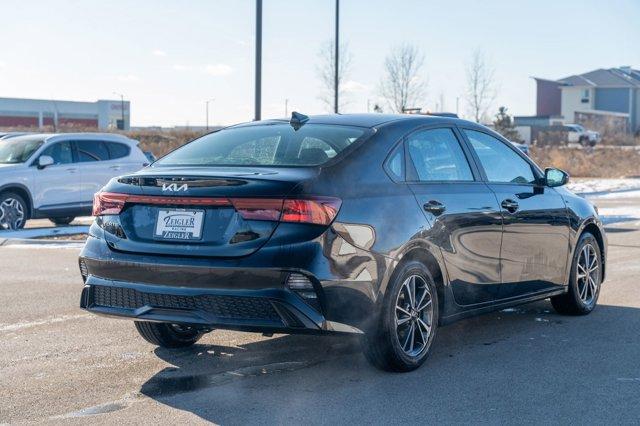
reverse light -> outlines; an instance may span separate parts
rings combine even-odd
[[[297,273],[290,273],[287,279],[287,287],[291,290],[295,292],[304,298],[313,300],[317,299],[317,295],[313,286],[310,280],[304,275]]]

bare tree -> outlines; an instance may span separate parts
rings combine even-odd
[[[401,113],[407,108],[416,107],[416,103],[424,98],[426,91],[426,80],[421,78],[422,68],[424,64],[424,56],[418,47],[410,44],[403,44],[392,49],[385,59],[385,69],[383,77],[380,84],[380,94],[387,102],[391,110]]]
[[[316,72],[321,83],[322,89],[321,93],[318,97],[325,105],[328,111],[333,112],[334,108],[335,72],[335,40],[324,42],[319,51],[319,57],[320,61],[316,67]],[[351,70],[352,60],[352,56],[347,44],[341,42],[339,52],[338,82],[339,104],[340,110],[349,103],[345,86]]]
[[[494,83],[494,71],[487,62],[481,49],[476,49],[472,55],[471,61],[468,65],[467,70],[467,88],[466,99],[470,113],[476,122],[479,122],[486,117],[488,111],[496,95],[496,91]]]

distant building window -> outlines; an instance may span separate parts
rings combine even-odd
[[[589,103],[590,91],[589,89],[584,89],[582,92],[581,103]]]

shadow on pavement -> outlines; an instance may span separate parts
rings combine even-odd
[[[555,315],[549,302],[544,301],[462,321],[439,329],[431,357],[422,368],[410,373],[398,374],[380,372],[369,366],[360,353],[357,340],[352,337],[284,336],[236,347],[199,344],[190,349],[175,351],[156,349],[156,355],[175,366],[158,372],[141,387],[142,393],[166,405],[191,412],[205,420],[223,424],[274,423],[357,423],[444,422],[510,421],[566,423],[598,422],[605,419],[636,420],[640,415],[636,396],[640,394],[640,339],[637,332],[640,327],[640,309],[602,305],[586,318]]]

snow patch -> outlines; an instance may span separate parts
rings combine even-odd
[[[640,179],[631,178],[609,179],[600,178],[598,179],[579,179],[573,180],[566,186],[575,193],[586,196],[610,196],[611,193],[633,191],[640,191]]]

